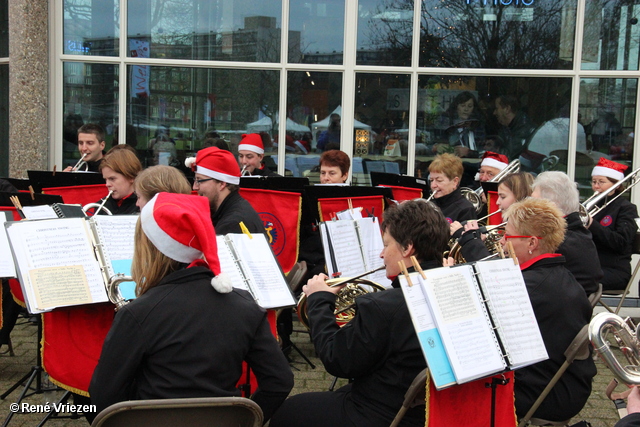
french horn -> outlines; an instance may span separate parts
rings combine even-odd
[[[616,377],[627,385],[640,385],[640,346],[638,340],[638,330],[633,324],[630,319],[626,320],[619,316],[613,313],[604,312],[598,314],[591,320],[588,330],[589,339],[593,345],[595,351]],[[626,363],[621,363],[611,349],[607,340],[607,336],[613,337],[626,359]]]
[[[486,248],[493,257],[498,253],[500,244],[499,243],[502,238],[506,224],[505,222],[498,225],[492,226],[486,226],[480,227],[477,231],[487,235],[486,236],[483,242]],[[450,257],[454,259],[456,265],[466,263],[466,261],[462,254],[462,247],[459,243],[459,239],[450,239],[449,244],[449,250],[444,253],[443,257],[446,258]]]
[[[116,275],[111,277],[109,280],[107,291],[107,295],[109,299],[115,306],[114,310],[117,312],[118,311],[127,304],[130,302],[125,299],[120,291],[119,285],[124,282],[129,282],[133,281],[132,277],[121,274]]]
[[[360,296],[373,292],[385,291],[384,286],[363,277],[381,270],[386,266],[382,266],[366,272],[358,276],[350,278],[335,278],[324,281],[328,286],[333,287],[344,286],[336,295],[335,311],[336,321],[342,327],[354,318],[355,314],[355,299]],[[309,320],[307,312],[307,296],[302,293],[297,305],[297,311],[300,322],[308,329],[310,329]],[[369,287],[368,290],[365,286]]]

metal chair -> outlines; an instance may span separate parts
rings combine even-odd
[[[598,287],[598,288],[595,292],[588,296],[588,299],[591,305],[592,309],[598,304],[602,295],[603,289],[603,285],[599,282]]]
[[[626,286],[624,290],[611,290],[603,291],[604,297],[609,296],[620,296],[620,300],[615,310],[614,310],[607,304],[601,300],[599,301],[602,306],[607,310],[612,313],[618,314],[623,306],[624,301],[626,297],[629,292],[630,288],[634,282],[636,274],[640,268],[640,259],[636,264],[636,265]],[[633,246],[633,254],[640,255],[640,231],[635,236]]]
[[[588,333],[588,324],[586,324],[578,333],[572,341],[565,352],[565,360],[554,376],[543,390],[537,399],[524,417],[519,422],[518,427],[523,427],[527,425],[542,426],[566,426],[571,420],[559,421],[550,421],[537,418],[533,418],[533,415],[551,391],[558,381],[574,360],[584,360],[590,356]]]
[[[426,404],[426,384],[428,373],[427,368],[426,368],[418,374],[413,381],[405,394],[405,397],[402,405],[391,424],[390,427],[397,427],[400,423],[408,410],[417,406]]]
[[[120,402],[110,406],[98,414],[91,425],[93,427],[156,427],[162,425],[168,425],[176,427],[208,427],[212,426],[225,427],[261,427],[263,422],[263,415],[259,406],[254,402],[248,399],[239,397],[210,397],[204,398],[166,399],[130,401]]]

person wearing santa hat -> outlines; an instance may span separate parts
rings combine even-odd
[[[478,177],[478,181],[483,182],[488,182],[492,180],[497,174],[509,165],[509,161],[506,155],[501,154],[489,151],[487,151],[483,156],[480,167]]]
[[[209,147],[198,151],[196,158],[187,158],[184,164],[195,172],[195,177],[192,189],[198,192],[198,195],[208,197],[210,204],[212,222],[218,235],[234,233],[242,233],[241,221],[250,233],[265,233],[264,225],[260,217],[250,204],[238,193],[240,178],[240,169],[232,153],[215,147]]]
[[[251,134],[243,134],[238,147],[238,160],[242,168],[242,175],[257,176],[281,176],[274,172],[273,172],[264,166],[263,162],[264,154],[264,147],[261,136],[255,132]]]
[[[612,201],[615,196],[624,191],[624,186],[620,186],[612,191],[611,187],[616,183],[624,178],[628,166],[604,158],[600,158],[593,170],[591,183],[593,191],[600,193],[609,192],[605,198],[596,205],[601,207],[608,203],[608,205],[598,212],[593,218],[589,218],[589,222],[587,226],[592,233],[604,275],[602,282],[604,291],[611,290],[624,290],[631,277],[631,268],[630,264],[633,251],[633,244],[638,228],[635,220],[638,216],[637,207],[624,197],[619,197]]]
[[[293,386],[293,374],[270,329],[265,312],[246,291],[233,288],[229,277],[220,271],[215,232],[210,220],[207,198],[162,192],[154,196],[143,208],[136,228],[132,275],[135,282],[137,298],[119,310],[104,343],[101,355],[90,384],[89,392],[98,412],[117,402],[129,400],[205,397],[241,396],[236,385],[242,374],[242,361],[247,362],[258,380],[258,388],[251,398],[260,406],[266,421],[285,400]]]

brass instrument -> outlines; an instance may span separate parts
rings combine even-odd
[[[428,198],[427,197],[426,201],[432,201],[432,200],[435,196],[435,194],[440,190],[435,190],[437,191],[432,191]]]
[[[78,161],[71,171],[74,172],[87,172],[89,168],[89,167],[88,163],[83,159],[87,156],[87,153],[84,153],[80,159]],[[80,169],[84,167],[85,169],[83,170]]]
[[[590,219],[596,215],[603,209],[627,191],[634,187],[639,182],[640,182],[638,174],[640,173],[640,168],[638,168],[621,180],[617,182],[607,190],[600,193],[596,192],[579,206],[579,212],[583,225],[588,226]],[[609,200],[601,206],[597,206],[599,202],[606,198],[612,192],[629,181],[631,183],[622,191]]]
[[[108,215],[112,215],[112,213],[106,208],[104,206],[109,197],[112,195],[113,191],[112,189],[108,194],[103,200],[101,204],[97,203],[90,203],[86,205],[85,204],[82,208],[86,215],[90,210],[91,209],[95,209],[95,210],[91,216],[97,215],[101,210],[104,210],[107,214]]]
[[[495,211],[494,212],[484,216],[478,219],[477,218],[478,223],[479,223],[484,220],[486,220],[492,216],[502,212],[501,209],[499,209]],[[464,225],[463,223],[462,225]],[[466,224],[466,221],[465,222]]]
[[[607,312],[597,314],[591,321],[588,330],[589,339],[593,345],[596,352],[607,366],[618,379],[629,385],[640,385],[640,346],[638,340],[638,330],[629,319],[624,320],[620,316]],[[621,364],[613,353],[606,338],[608,333],[612,336],[618,344],[620,349],[627,359],[628,364]]]
[[[126,276],[122,274],[117,274],[110,278],[108,283],[107,294],[109,299],[115,306],[114,310],[117,311],[129,303],[122,295],[119,288],[120,283],[134,281],[130,276]]]
[[[501,224],[493,226],[488,226],[480,227],[478,231],[487,235],[483,242],[488,251],[494,256],[499,251],[498,247],[506,226],[506,222],[501,223]],[[461,246],[458,239],[450,239],[449,244],[450,249],[443,254],[444,259],[449,257],[453,258],[456,264],[461,264],[467,262],[462,255]]]
[[[381,285],[363,277],[386,268],[384,265],[380,267],[351,278],[337,278],[326,280],[326,284],[331,287],[345,286],[336,294],[336,302],[335,309],[336,321],[341,327],[349,322],[355,315],[355,299],[360,296],[372,292],[384,291],[386,289]],[[297,311],[300,322],[308,329],[310,329],[309,320],[307,313],[307,296],[302,293],[297,305]],[[371,290],[367,290],[364,286],[369,286]]]
[[[247,165],[243,165],[242,169],[241,170],[241,177],[244,176],[248,176],[252,174],[247,170]]]
[[[483,203],[480,195],[474,190],[467,187],[461,187],[460,189],[462,196],[470,202],[473,206],[476,212],[477,213],[481,211],[484,204]]]

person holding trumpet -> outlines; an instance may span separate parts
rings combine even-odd
[[[83,171],[92,172],[99,172],[100,164],[104,156],[105,142],[105,132],[103,128],[97,124],[88,123],[83,125],[77,130],[78,140],[78,148],[81,158],[75,166],[68,166],[62,171],[67,172]]]
[[[114,215],[131,214],[135,214],[139,212],[136,195],[134,191],[134,181],[139,172],[142,170],[142,166],[133,149],[127,145],[118,145],[111,148],[100,164],[100,170],[105,180],[109,194],[106,200],[103,199],[105,208]]]
[[[460,222],[476,218],[476,210],[472,203],[463,196],[459,187],[460,181],[464,171],[462,162],[460,158],[451,154],[446,153],[436,156],[429,166],[429,180],[432,193],[433,201],[441,210],[447,221],[452,224],[451,235],[458,229],[453,227],[453,223],[456,221]]]
[[[338,289],[330,287],[324,282],[328,277],[323,274],[313,276],[302,289],[308,298],[308,313],[312,339],[319,357],[330,375],[354,379],[351,383],[333,392],[304,393],[289,398],[274,415],[270,427],[358,426],[377,427],[388,426],[402,405],[404,395],[415,376],[427,366],[396,276],[400,274],[399,262],[412,269],[411,257],[415,256],[424,270],[441,266],[441,257],[449,239],[448,224],[441,212],[433,203],[418,199],[391,206],[385,211],[382,225],[384,248],[380,256],[384,262],[387,276],[394,280],[392,289],[360,296],[355,300],[356,316],[342,328],[337,325],[334,311]],[[408,410],[402,425],[413,426],[425,426],[425,412],[423,406]]]
[[[587,227],[592,234],[604,275],[602,279],[603,291],[612,290],[624,290],[631,277],[631,256],[633,252],[633,243],[638,227],[635,221],[638,215],[636,206],[623,197],[614,198],[625,190],[624,186],[619,186],[612,192],[611,187],[624,178],[628,166],[602,158],[601,158],[592,171],[592,188],[594,192],[601,193],[610,192],[595,205],[603,208],[593,217],[589,216]]]

